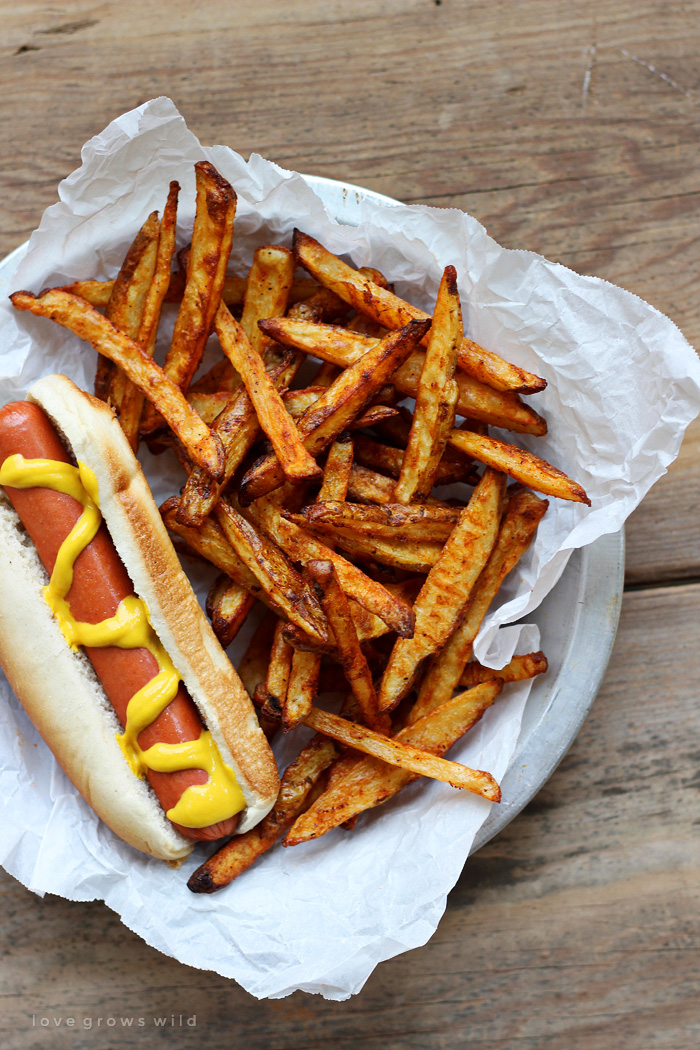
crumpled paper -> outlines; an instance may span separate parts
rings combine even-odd
[[[532,401],[551,423],[545,438],[517,436],[516,441],[562,469],[586,488],[592,508],[552,499],[533,546],[505,584],[479,635],[475,654],[497,668],[514,652],[538,648],[536,627],[498,629],[535,610],[562,574],[571,551],[618,529],[677,454],[685,428],[700,410],[700,363],[676,326],[644,301],[600,279],[583,277],[530,252],[501,249],[475,219],[456,210],[362,202],[359,226],[339,224],[302,177],[253,155],[248,162],[224,146],[201,147],[170,100],[161,97],[119,117],[82,149],[82,165],[59,186],[59,203],[47,209],[14,273],[4,272],[8,289],[39,289],[81,278],[114,276],[135,232],[151,209],[162,209],[170,179],[181,183],[179,226],[183,244],[194,217],[194,161],[209,158],[237,189],[238,206],[231,268],[242,272],[259,243],[288,242],[297,225],[358,265],[371,264],[392,276],[398,293],[430,311],[445,264],[457,267],[467,331],[473,339],[548,380],[548,387]],[[6,869],[37,893],[53,892],[74,900],[102,899],[149,944],[185,963],[232,977],[256,997],[281,997],[299,989],[340,1000],[358,991],[378,962],[426,942],[434,932],[478,830],[491,808],[485,801],[434,782],[418,782],[364,818],[351,835],[340,832],[293,849],[276,848],[226,890],[212,897],[191,895],[184,883],[205,855],[198,849],[178,873],[129,849],[100,824],[55,764],[2,677],[0,681],[0,858]],[[56,324],[19,313],[1,302],[0,404],[22,396],[37,377],[60,370],[90,390],[95,370],[95,353]],[[511,687],[450,755],[502,778],[515,748],[529,682]],[[179,490],[180,469],[144,452],[142,459],[158,501]],[[300,744],[284,740],[278,757],[283,765]],[[245,633],[229,651],[234,661],[248,639]]]

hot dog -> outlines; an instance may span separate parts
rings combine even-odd
[[[212,839],[233,833],[244,809],[241,829],[252,826],[271,806],[277,791],[276,768],[240,682],[214,638],[180,569],[140,471],[110,411],[63,377],[46,377],[30,391],[30,400],[0,408],[0,480],[51,582],[43,600],[66,641],[85,651],[122,729],[109,739],[114,767],[114,739],[122,752],[122,765],[133,781],[144,772],[163,809],[156,817],[161,841],[154,843],[153,829],[133,835],[133,790],[120,803],[127,812],[116,815],[111,803],[92,807],[123,838],[147,852],[173,860],[187,854],[194,839]],[[55,734],[57,715],[46,689],[26,689],[32,670],[24,645],[2,644],[8,624],[0,624],[0,660],[16,692],[78,790],[100,775],[99,757],[91,753],[80,756],[79,738],[64,755]],[[1,582],[18,591],[5,557]],[[60,428],[80,465],[77,469],[49,416]],[[68,562],[72,575],[67,588],[57,581]],[[140,798],[138,814],[157,808],[149,794],[148,808]],[[194,685],[196,705],[186,687],[188,675]],[[122,632],[118,644],[111,644],[114,629]],[[203,710],[211,733],[204,729],[199,711]],[[80,738],[83,727],[75,724],[72,736]]]

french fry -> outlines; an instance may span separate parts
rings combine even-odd
[[[342,435],[331,444],[327,454],[322,485],[317,498],[317,503],[329,500],[342,500],[346,499],[353,459],[353,442],[348,435]]]
[[[451,446],[485,464],[505,473],[525,485],[542,493],[570,501],[583,503],[590,506],[590,500],[582,487],[557,468],[543,460],[524,450],[488,436],[460,430],[452,430],[448,439]]]
[[[238,667],[238,674],[248,694],[252,700],[258,685],[265,681],[272,643],[278,618],[271,611],[267,610],[261,619],[248,644]]]
[[[291,846],[316,838],[360,813],[389,800],[405,786],[417,778],[417,774],[400,767],[391,767],[376,757],[363,756],[341,759],[337,767],[338,773],[330,781],[327,789],[302,817],[297,819],[287,836],[284,845]],[[480,719],[485,710],[492,705],[502,689],[502,681],[489,681],[461,694],[412,725],[399,731],[393,740],[419,748],[424,752],[441,756]]]
[[[386,565],[405,571],[426,574],[439,558],[443,545],[440,541],[406,541],[401,537],[393,539],[373,534],[361,534],[350,529],[332,524],[318,522],[313,527],[313,532],[324,541],[329,541],[360,560]],[[283,515],[291,523],[303,528],[311,528],[303,516],[284,510]]]
[[[243,326],[234,319],[224,304],[220,304],[216,315],[215,328],[225,354],[242,379],[255,410],[260,426],[271,442],[285,475],[292,481],[312,480],[322,476],[321,470],[303,445],[297,429],[285,407],[281,397],[264,365],[260,352],[248,341]],[[256,329],[262,341],[263,335]]]
[[[457,627],[461,613],[496,541],[503,507],[505,476],[487,469],[435,564],[431,569],[414,605],[416,624],[413,638],[396,640],[380,686],[379,697],[380,710],[391,709],[407,695],[412,686],[422,661],[443,646]]]
[[[256,704],[260,705],[263,717],[279,719],[281,717],[286,698],[292,661],[293,651],[284,638],[282,632],[283,622],[278,620],[276,625],[271,648],[265,682],[257,687],[254,699]]]
[[[347,599],[338,581],[333,565],[330,561],[312,560],[306,565],[306,572],[312,581],[318,598],[331,628],[336,648],[335,657],[342,667],[363,721],[378,732],[388,733],[390,725],[388,717],[378,715],[377,698],[368,664],[359,642]]]
[[[151,284],[155,270],[159,228],[157,212],[152,212],[147,218],[130,247],[117,277],[114,282],[111,295],[106,307],[105,317],[131,340],[138,342],[138,335],[148,290]],[[96,390],[104,385],[105,377],[109,376],[107,397],[102,399],[109,400],[115,408],[120,409],[126,384],[124,373],[111,362],[99,357],[96,376]]]
[[[327,636],[325,619],[313,591],[284,554],[274,543],[260,533],[226,500],[222,498],[217,505],[215,512],[217,523],[236,554],[256,578],[268,597],[270,604],[292,623],[323,641]]]
[[[227,391],[219,391],[215,393],[202,393],[196,392],[188,391],[187,400],[207,425],[211,426],[224,409],[228,408],[232,405],[235,395]]]
[[[486,667],[475,661],[467,664],[460,678],[459,685],[463,688],[470,688],[495,677],[499,678],[506,684],[525,680],[546,672],[548,668],[548,661],[542,650],[534,653],[524,654],[514,656],[509,663],[499,670]]]
[[[282,710],[282,731],[286,733],[297,727],[308,714],[316,698],[321,667],[321,658],[317,653],[299,650],[295,650],[292,657],[288,686]]]
[[[394,488],[394,481],[388,477],[360,464],[353,463],[348,484],[348,497],[354,500],[358,500],[364,503],[381,505],[393,502]],[[446,503],[434,497],[427,497],[426,505],[448,507]]]
[[[278,544],[292,561],[304,564],[313,558],[332,561],[334,565],[344,592],[381,619],[401,636],[408,636],[412,633],[414,620],[412,611],[405,601],[390,592],[378,582],[373,580],[347,560],[291,522],[285,519],[279,507],[269,498],[256,501],[249,509],[249,515],[262,531]]]
[[[214,582],[208,594],[205,608],[215,634],[223,648],[227,648],[236,636],[256,602],[255,597],[222,573]]]
[[[394,494],[397,503],[420,501],[429,495],[437,477],[441,458],[450,432],[454,426],[458,389],[454,376],[457,363],[457,348],[463,334],[462,317],[455,267],[447,266],[439,287],[425,360],[417,392],[415,411]]]
[[[164,371],[174,383],[186,392],[200,363],[219,304],[231,247],[237,200],[234,190],[208,161],[200,161],[195,164],[197,199],[192,241],[187,264],[187,280],[175,324],[171,345],[166,356]],[[152,429],[155,423],[144,418],[144,430]]]
[[[294,238],[294,251],[299,263],[321,283],[333,291],[355,309],[384,327],[393,330],[403,327],[412,320],[420,320],[430,316],[407,303],[389,290],[375,283],[369,276],[354,269],[327,250],[317,240],[295,229]],[[477,378],[497,389],[533,393],[547,386],[543,379],[514,366],[470,340],[467,348],[458,350],[460,367],[468,373],[480,372]]]
[[[398,736],[391,738],[376,732],[368,727],[351,722],[340,716],[314,707],[304,720],[304,724],[348,747],[361,751],[390,765],[399,767],[412,773],[433,778],[457,788],[468,790],[492,801],[500,801],[500,790],[494,778],[487,772],[471,769],[459,763],[447,761],[415,746]]]
[[[152,279],[144,300],[140,323],[134,339],[149,356],[153,356],[158,325],[162,306],[169,287],[172,258],[175,248],[177,207],[180,186],[174,180],[171,184],[159,227]],[[138,451],[139,429],[144,402],[144,396],[140,389],[127,380],[120,401],[120,423],[134,452]]]
[[[306,448],[315,457],[360,414],[372,397],[406,358],[427,327],[427,322],[416,322],[397,332],[389,335],[340,376],[304,415],[299,422],[299,432]],[[241,484],[240,501],[245,505],[277,488],[284,481],[284,473],[276,456],[268,456],[248,471]]]
[[[285,318],[260,322],[260,327],[271,337],[284,344],[341,367],[348,367],[377,343],[375,338],[334,326],[317,324]],[[457,412],[497,427],[538,436],[547,433],[546,421],[513,391],[498,391],[459,370],[454,376],[459,390]],[[416,396],[424,362],[424,352],[416,349],[394,374],[391,382],[401,393],[412,397]]]
[[[338,756],[338,748],[330,739],[316,735],[304,748],[295,761],[287,768],[282,776],[278,798],[273,808],[260,824],[243,834],[235,836],[202,864],[189,878],[188,888],[195,893],[211,893],[227,885],[246,870],[281,838],[297,817],[310,802],[325,771]]]
[[[355,458],[360,464],[390,475],[399,479],[404,456],[403,451],[380,443],[364,435],[358,435],[355,441]],[[476,483],[477,478],[473,464],[467,459],[450,459],[444,456],[438,464],[434,483],[440,486],[457,482]],[[393,495],[392,502],[397,502]]]
[[[371,506],[332,500],[321,501],[319,495],[319,501],[301,510],[294,520],[303,517],[310,527],[323,524],[349,529],[363,535],[393,539],[443,542],[448,538],[460,515],[460,509],[456,507],[443,507],[426,505],[386,504],[379,506]]]
[[[186,449],[189,456],[211,478],[223,477],[224,470],[224,456],[220,441],[203,422],[179,390],[152,359],[135,343],[129,339],[86,302],[71,294],[55,289],[37,297],[26,291],[15,292],[10,298],[17,310],[25,310],[50,319],[70,330],[80,338],[90,342],[99,353],[115,361],[132,381],[156,407]]]
[[[225,485],[229,481],[253,446],[260,433],[257,417],[252,403],[245,390],[241,389],[216,419],[211,430],[220,440],[224,450],[224,468],[220,483],[215,483],[201,471],[192,471],[184,488],[178,511],[178,520],[182,525],[199,526],[206,519],[216,504]],[[293,378],[301,363],[301,355],[290,354],[281,364],[271,367],[270,373],[272,381],[278,390],[287,385]]]
[[[475,585],[458,627],[441,650],[432,659],[421,684],[418,698],[407,719],[411,722],[448,700],[459,683],[464,668],[471,656],[473,644],[485,616],[506,575],[512,570],[531,543],[549,503],[526,490],[520,490],[511,496],[506,507],[496,543]]]

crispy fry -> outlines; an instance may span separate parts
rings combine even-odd
[[[299,431],[306,448],[313,456],[317,455],[359,415],[373,396],[408,355],[427,326],[427,322],[417,322],[387,337],[342,374],[304,415],[299,422]],[[267,456],[248,472],[241,483],[240,499],[244,505],[273,490],[283,482],[284,474],[276,456]]]
[[[245,390],[241,389],[216,419],[211,430],[220,440],[223,446],[225,459],[223,474],[220,483],[214,482],[201,471],[192,471],[184,488],[178,512],[178,519],[183,525],[199,526],[207,517],[215,506],[224,487],[236,471],[256,441],[260,431],[254,407]],[[278,390],[290,383],[302,361],[300,355],[291,354],[282,363],[271,368],[270,374],[273,383]]]
[[[413,630],[413,614],[406,602],[393,594],[324,544],[309,535],[302,529],[285,519],[280,509],[271,499],[256,500],[249,510],[249,515],[262,531],[277,543],[292,560],[303,564],[313,558],[326,559],[333,562],[344,592],[355,599],[362,606],[378,616],[401,636],[410,636]]]
[[[288,686],[282,712],[282,727],[285,734],[300,724],[310,711],[317,694],[321,664],[321,656],[317,653],[299,650],[295,650],[292,657]]]
[[[505,684],[525,680],[546,672],[548,668],[548,661],[542,650],[534,653],[524,654],[514,656],[509,663],[499,670],[486,667],[475,661],[468,663],[465,668],[458,684],[464,688],[471,688],[480,683],[496,677],[502,680]]]
[[[223,477],[224,459],[221,443],[203,422],[179,390],[152,359],[137,345],[120,332],[91,306],[77,297],[59,290],[51,290],[38,297],[24,291],[15,292],[11,297],[14,306],[20,310],[28,310],[37,315],[47,317],[72,331],[79,337],[91,343],[99,353],[117,362],[131,380],[152,401],[185,447],[190,458],[212,478]]]
[[[297,429],[285,407],[281,397],[264,365],[260,352],[248,341],[243,326],[234,319],[224,304],[220,304],[216,317],[215,326],[224,352],[241,377],[255,409],[259,424],[269,439],[285,474],[292,481],[311,480],[321,477],[321,470],[303,445]]]
[[[475,585],[470,599],[464,610],[462,620],[443,648],[432,658],[422,682],[418,698],[408,717],[411,722],[448,700],[459,683],[463,671],[472,654],[472,646],[484,618],[505,577],[513,568],[530,545],[549,503],[526,490],[519,490],[512,495],[506,507],[496,543]]]
[[[364,608],[350,597],[348,600],[352,618],[359,641],[363,643],[382,637],[390,631],[390,627],[378,616]],[[294,648],[332,656],[333,650],[332,642],[322,643],[312,638],[292,625],[288,623],[284,629],[285,637]],[[386,589],[407,603],[414,601],[420,589],[421,582],[419,578],[415,577],[398,584],[387,584]]]
[[[429,315],[401,299],[391,291],[375,283],[370,276],[352,268],[331,253],[312,237],[295,229],[294,248],[299,263],[313,275],[319,282],[333,291],[357,310],[384,327],[393,330],[403,327],[411,320],[425,319]],[[497,355],[469,340],[467,348],[458,348],[460,368],[476,377],[499,390],[512,390],[527,393],[542,390],[547,383],[541,378],[509,364]]]
[[[320,496],[318,502],[302,509],[297,517],[303,517],[311,528],[320,523],[351,529],[359,534],[392,539],[427,541],[443,541],[447,539],[459,518],[461,509],[455,507],[423,506],[392,503],[379,506],[371,506],[332,500],[320,501]]]
[[[265,681],[272,643],[278,618],[269,610],[264,614],[251,638],[238,666],[238,674],[248,694],[252,700],[258,685]]]
[[[294,845],[316,838],[361,812],[387,801],[418,776],[403,768],[392,768],[378,758],[364,756],[341,759],[337,767],[338,772],[329,782],[328,788],[301,818],[297,819],[285,841],[285,845]],[[393,740],[417,747],[422,751],[441,756],[476,723],[501,692],[501,681],[489,681],[461,694],[412,725],[401,730]]]
[[[152,281],[155,266],[158,241],[158,212],[152,212],[144,223],[130,247],[117,277],[114,282],[111,295],[106,307],[105,315],[109,321],[132,340],[138,342],[138,334],[148,289]],[[123,372],[110,361],[100,358],[98,362],[95,382],[96,390],[103,389],[107,376],[107,398],[116,409],[120,409],[127,380]]]
[[[214,632],[223,648],[227,648],[236,636],[256,602],[256,598],[223,573],[214,582],[207,596],[206,611],[210,619]]]
[[[468,790],[492,801],[500,801],[500,790],[494,778],[487,772],[471,769],[459,763],[447,761],[414,746],[399,737],[390,738],[359,724],[350,722],[339,716],[314,707],[303,723],[346,746],[373,756],[390,765],[424,776],[448,783],[454,787]]]
[[[234,190],[209,162],[202,161],[195,164],[197,200],[192,242],[187,264],[187,281],[175,324],[171,345],[166,356],[164,370],[175,384],[186,392],[199,365],[219,304],[231,247],[237,200]]]
[[[332,443],[327,454],[322,485],[317,498],[317,503],[327,500],[342,500],[346,498],[353,460],[353,443],[348,435],[343,435]]]
[[[114,285],[114,279],[105,281],[93,280],[76,281],[60,289],[77,295],[96,307],[106,307]],[[221,297],[228,307],[239,307],[243,304],[248,278],[233,274],[225,274]],[[318,284],[312,278],[301,278],[293,282],[288,301],[295,304],[308,299],[318,292],[326,293],[327,289],[320,289]],[[181,301],[185,286],[185,275],[176,271],[171,276],[165,300],[170,303]],[[345,309],[347,304],[342,304]]]
[[[276,625],[271,648],[265,682],[257,687],[254,699],[257,705],[261,705],[263,717],[278,719],[281,717],[286,698],[291,667],[293,651],[284,638],[282,631],[283,625],[282,621],[278,621]]]
[[[338,756],[338,747],[329,739],[316,735],[304,748],[294,763],[287,768],[281,780],[279,795],[273,808],[260,824],[243,834],[232,838],[193,873],[188,882],[189,889],[196,893],[210,893],[225,886],[242,873],[280,838],[309,803],[324,772]]]
[[[581,486],[569,478],[563,472],[531,453],[488,436],[460,430],[452,430],[448,440],[452,446],[485,464],[503,472],[525,485],[545,494],[580,503],[590,506],[590,500]]]
[[[241,322],[242,327],[253,349],[262,357],[272,341],[257,325],[260,320],[283,316],[287,308],[295,266],[292,254],[288,249],[278,245],[259,247],[255,252],[252,266],[248,276]]]
[[[390,478],[371,469],[356,463],[353,463],[348,484],[348,498],[370,504],[375,503],[381,505],[393,502],[394,486],[394,481]],[[449,506],[445,502],[429,496],[425,503],[430,506]]]
[[[217,523],[238,556],[256,578],[268,596],[270,604],[291,622],[310,634],[324,640],[327,635],[325,619],[313,591],[284,554],[272,541],[260,534],[250,522],[243,518],[227,500],[221,499],[217,505],[215,512]]]
[[[460,415],[470,416],[487,424],[518,432],[542,435],[547,432],[546,421],[513,391],[497,391],[470,375],[459,371],[454,375],[459,391],[457,411]],[[338,327],[282,318],[277,320],[261,322],[260,326],[271,338],[341,367],[347,367],[376,344],[376,339]],[[394,374],[391,382],[401,393],[412,397],[416,395],[424,362],[424,352],[416,349]]]
[[[149,356],[153,356],[157,331],[162,305],[169,286],[172,257],[175,249],[177,207],[180,185],[174,181],[170,183],[169,192],[159,227],[152,279],[146,293],[138,331],[133,338]],[[138,451],[140,422],[145,397],[140,389],[127,380],[120,401],[120,423],[134,452]],[[107,316],[111,316],[108,307]]]
[[[306,565],[306,570],[313,583],[317,596],[330,625],[336,645],[336,658],[342,667],[363,721],[378,732],[388,733],[390,724],[388,717],[378,715],[377,698],[368,664],[359,642],[347,599],[340,585],[332,563],[326,560],[312,560]]]
[[[396,503],[409,503],[415,500],[420,501],[429,495],[437,477],[441,458],[450,432],[454,425],[458,390],[454,377],[457,361],[457,347],[463,333],[462,318],[455,267],[447,266],[444,272],[438,292],[427,351],[416,398],[415,412],[394,495]]]
[[[405,541],[401,538],[392,539],[372,534],[360,534],[350,529],[326,523],[319,522],[314,525],[314,530],[324,541],[328,539],[343,550],[364,561],[376,562],[409,572],[428,573],[439,557],[443,546],[442,542]],[[302,528],[309,527],[305,517],[284,510],[283,515],[290,522]]]
[[[411,688],[423,659],[442,647],[456,628],[462,611],[496,541],[503,507],[505,476],[488,468],[435,564],[428,575],[414,606],[416,628],[412,639],[397,639],[380,686],[379,703],[381,710],[391,709],[407,695]]]
[[[190,390],[187,396],[187,400],[207,425],[211,425],[224,409],[230,408],[236,395],[226,391],[219,391],[215,393],[201,393]]]
[[[363,435],[358,435],[355,441],[355,458],[361,465],[376,469],[399,479],[404,456],[401,450],[379,443]],[[466,459],[450,459],[443,456],[438,465],[434,482],[437,486],[459,482],[476,483],[477,479],[472,462]],[[392,495],[392,502],[396,501]]]

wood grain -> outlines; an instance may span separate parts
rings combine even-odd
[[[81,145],[117,115],[161,93],[172,97],[202,142],[225,142],[247,155],[255,150],[287,167],[357,182],[401,199],[467,209],[507,247],[532,249],[586,274],[597,274],[637,293],[673,318],[693,345],[700,346],[700,167],[696,161],[700,115],[700,2],[657,0],[519,0],[269,0],[256,4],[72,0],[52,5],[2,2],[1,89],[0,254],[24,241],[56,194],[56,183],[78,165]],[[604,688],[570,754],[530,807],[467,865],[437,933],[426,947],[381,965],[360,995],[341,1005],[298,994],[285,1001],[257,1003],[231,982],[184,967],[146,947],[102,905],[37,899],[5,875],[0,879],[2,1044],[10,1048],[108,1045],[103,1035],[79,1027],[46,1033],[31,1016],[197,1016],[197,1027],[168,1029],[171,1046],[230,1045],[240,1048],[458,1048],[470,1046],[520,1050],[689,1049],[700,1044],[698,881],[698,626],[700,607],[700,423],[692,426],[678,460],[628,522],[627,593],[619,636]],[[143,1029],[121,1030],[118,1046],[143,1045]]]

